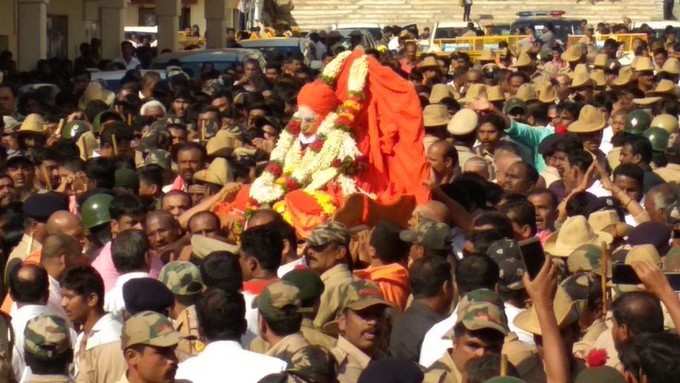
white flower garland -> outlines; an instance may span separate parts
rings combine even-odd
[[[305,191],[314,191],[322,188],[334,178],[337,182],[345,196],[359,191],[354,180],[350,177],[339,173],[339,169],[332,166],[335,159],[343,161],[347,159],[354,160],[361,155],[355,140],[349,132],[339,129],[336,125],[338,114],[330,112],[317,128],[317,139],[324,139],[321,150],[315,151],[308,147],[303,153],[299,139],[286,130],[282,132],[270,156],[270,160],[281,164],[283,175],[290,175],[298,185],[304,186]],[[276,177],[270,172],[266,170],[252,184],[249,196],[261,204],[270,204],[282,198],[286,192],[284,187],[276,183]],[[362,55],[353,62],[350,69],[347,87],[350,95],[361,95],[365,87],[368,73],[368,61],[366,56]],[[340,54],[323,69],[322,78],[325,82],[330,83],[334,82],[340,72],[345,61],[352,52],[347,51]]]

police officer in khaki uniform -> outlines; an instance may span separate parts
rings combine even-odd
[[[369,281],[359,280],[352,283],[348,288],[346,304],[340,309],[338,318],[324,326],[325,331],[331,333],[338,331],[339,335],[336,345],[331,351],[337,361],[337,378],[339,383],[356,383],[361,373],[373,359],[379,358],[382,353],[381,346],[389,335],[385,313],[389,305],[384,299],[379,288]]]
[[[179,360],[182,361],[201,352],[206,345],[200,339],[198,319],[194,305],[204,287],[199,268],[190,262],[182,261],[173,261],[164,266],[159,275],[159,279],[174,295],[174,303],[170,311],[170,316],[176,329],[180,334],[182,338],[179,342],[176,351]]]
[[[346,306],[349,287],[354,278],[348,264],[350,233],[343,223],[333,221],[319,226],[310,234],[305,251],[306,262],[310,269],[320,275],[325,287],[320,299],[319,308],[313,324],[318,328],[335,318],[340,308]]]
[[[478,289],[470,292],[463,297],[456,311],[457,316],[454,328],[449,333],[453,340],[452,344],[453,348],[448,350],[442,357],[428,368],[425,374],[424,383],[459,383],[463,382],[464,367],[468,361],[481,357],[489,352],[496,353],[501,353],[505,337],[509,332],[507,321],[502,302],[495,292],[485,289]]]

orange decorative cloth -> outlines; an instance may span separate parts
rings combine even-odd
[[[353,135],[361,152],[368,158],[368,168],[357,178],[357,185],[363,189],[377,195],[379,203],[392,203],[402,195],[414,195],[419,205],[430,200],[430,190],[423,184],[429,177],[429,165],[425,158],[423,142],[424,132],[422,113],[420,102],[414,87],[409,81],[401,77],[389,68],[380,64],[376,59],[368,54],[368,80],[364,91],[365,99],[365,107],[360,111],[352,125]],[[365,53],[359,49],[350,55],[337,79],[336,92],[338,99],[345,100],[349,97],[347,87],[351,63]]]
[[[393,263],[388,265],[376,266],[371,266],[365,269],[354,271],[354,275],[362,279],[369,280],[377,284],[381,291],[385,300],[401,311],[405,310],[410,292],[409,276],[408,269],[397,263]]]

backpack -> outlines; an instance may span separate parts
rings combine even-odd
[[[2,311],[0,311],[0,382],[8,382],[13,383],[17,381],[13,375],[12,362],[12,354],[15,341],[15,335],[11,323],[11,317]]]

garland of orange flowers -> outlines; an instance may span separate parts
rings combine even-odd
[[[361,154],[351,133],[354,120],[363,107],[364,91],[368,69],[368,62],[365,55],[358,58],[352,63],[348,80],[348,88],[349,98],[338,107],[335,113],[329,113],[318,127],[316,140],[303,150],[298,138],[301,128],[300,119],[294,116],[282,133],[270,156],[270,161],[261,175],[252,184],[250,195],[258,204],[271,204],[281,199],[287,192],[304,187],[305,192],[311,192],[321,189],[332,180],[336,181],[345,195],[357,192],[357,187],[352,177],[361,167]],[[328,83],[333,83],[349,53],[344,53],[331,62],[324,71],[321,78]]]

